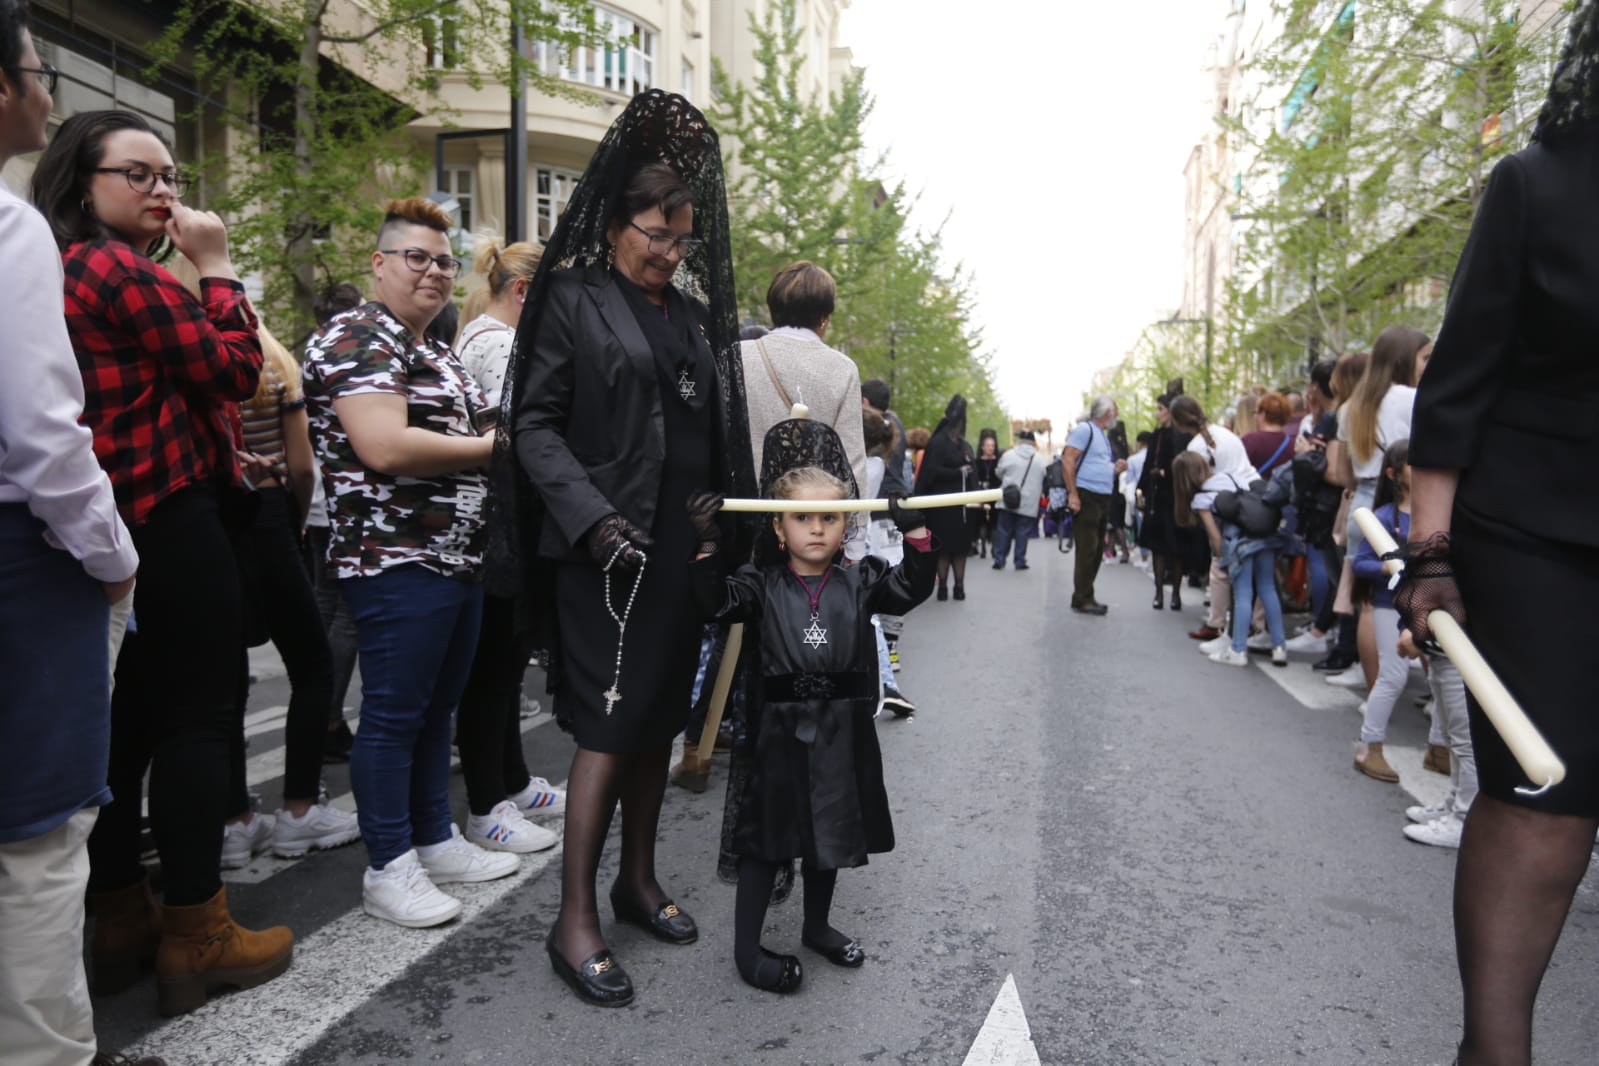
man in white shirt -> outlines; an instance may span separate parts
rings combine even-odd
[[[118,512],[110,483],[94,457],[91,432],[79,424],[85,393],[63,317],[62,263],[48,226],[37,212],[0,183],[0,258],[9,274],[0,291],[0,506],[0,676],[7,692],[0,702],[0,1043],[6,1063],[18,1066],[85,1066],[99,1061],[82,958],[83,902],[89,867],[86,843],[99,807],[110,799],[106,785],[110,724],[110,622],[112,607],[129,604],[138,559]],[[44,146],[55,73],[42,63],[27,28],[26,0],[0,0],[0,164]]]

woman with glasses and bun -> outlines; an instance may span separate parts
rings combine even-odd
[[[448,922],[461,911],[461,902],[439,890],[439,883],[490,881],[516,872],[516,855],[485,850],[465,839],[453,823],[449,797],[451,715],[466,685],[481,624],[485,475],[493,440],[481,423],[486,406],[482,391],[448,345],[429,336],[428,327],[450,301],[461,264],[450,252],[448,215],[431,201],[415,198],[388,202],[372,259],[374,300],[337,316],[308,344],[304,369],[305,391],[314,447],[321,463],[330,528],[328,562],[354,617],[363,685],[360,724],[351,753],[350,774],[369,860],[362,887],[365,912],[405,927],[424,928]]]
[[[85,385],[84,419],[141,558],[134,619],[117,665],[109,776],[114,801],[103,809],[91,839],[91,895],[97,919],[91,952],[95,981],[101,994],[134,983],[142,964],[154,957],[162,1014],[192,1011],[219,985],[252,987],[285,972],[292,957],[292,934],[284,927],[254,933],[232,922],[220,876],[223,824],[229,813],[229,742],[241,728],[238,675],[242,646],[242,600],[228,524],[244,494],[235,449],[236,405],[254,395],[263,364],[257,320],[231,262],[225,226],[215,214],[188,208],[178,199],[188,186],[162,137],[142,117],[123,111],[92,111],[68,118],[39,162],[31,188],[64,256],[66,321]],[[146,769],[150,774],[149,817],[163,872],[163,910],[158,914],[140,857],[141,794]],[[156,261],[174,246],[195,265],[201,279],[198,299]]]

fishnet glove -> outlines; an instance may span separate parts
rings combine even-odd
[[[624,573],[632,573],[639,569],[644,559],[643,551],[654,546],[652,539],[619,514],[611,514],[594,525],[586,536],[586,546],[591,558],[604,569],[615,569]]]
[[[1409,542],[1404,549],[1405,565],[1401,580],[1394,593],[1393,601],[1404,628],[1409,630],[1418,646],[1434,652],[1440,651],[1428,622],[1428,617],[1434,610],[1443,610],[1463,626],[1466,620],[1464,605],[1456,581],[1450,554],[1451,543],[1448,534],[1439,533],[1422,542]]]
[[[688,497],[686,505],[691,527],[699,544],[699,551],[704,554],[716,550],[722,538],[718,515],[724,501],[723,495],[706,491],[698,491]]]

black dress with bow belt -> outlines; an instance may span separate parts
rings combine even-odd
[[[809,600],[820,578],[798,579],[785,565],[760,568],[746,564],[729,576],[719,553],[691,565],[694,594],[706,619],[725,623],[744,622],[758,632],[758,678],[749,701],[748,771],[730,778],[731,851],[737,855],[781,863],[798,857],[821,870],[864,865],[869,854],[893,850],[894,836],[874,718],[878,692],[876,643],[870,620],[872,613],[905,614],[929,597],[935,578],[935,555],[909,546],[897,567],[871,556],[852,568],[834,566],[818,600],[814,625]]]

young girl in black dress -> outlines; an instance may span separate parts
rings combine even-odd
[[[811,465],[793,467],[772,480],[765,494],[775,499],[817,501],[817,511],[774,515],[755,564],[731,569],[720,547],[719,496],[701,492],[688,500],[691,519],[701,542],[692,570],[694,595],[706,620],[750,625],[745,647],[757,649],[758,665],[749,675],[760,679],[750,694],[749,740],[742,752],[748,772],[732,774],[728,809],[738,873],[734,957],[743,980],[758,988],[783,993],[795,991],[802,977],[798,958],[765,951],[759,938],[777,872],[795,857],[804,861],[804,945],[841,967],[860,967],[866,956],[857,942],[828,923],[838,869],[866,864],[868,854],[891,851],[894,840],[873,716],[878,691],[873,612],[905,614],[931,594],[937,570],[930,537],[920,513],[890,505],[907,550],[898,566],[870,556],[851,568],[838,563],[847,525],[845,514],[825,506],[855,494],[845,478]],[[808,431],[832,433],[825,425],[807,423]]]

